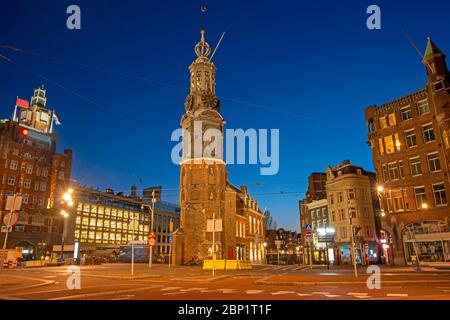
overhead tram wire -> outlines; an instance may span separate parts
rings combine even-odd
[[[187,92],[187,88],[165,82],[155,80],[140,76],[130,74],[92,65],[72,61],[26,50],[17,48],[9,45],[0,45],[0,48],[8,49],[14,52],[23,53],[46,59],[55,61],[61,63],[73,65],[104,72],[122,77],[159,85]],[[306,120],[313,121],[342,128],[351,128],[343,124],[331,121],[309,116],[296,113],[273,107],[228,97],[222,96],[218,96],[220,99],[242,105],[258,108],[264,110],[282,114]]]

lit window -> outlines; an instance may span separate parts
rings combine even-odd
[[[426,203],[426,196],[425,187],[423,186],[419,187],[415,187],[414,190],[416,202],[417,209],[422,209]]]
[[[380,153],[380,155],[384,155],[385,153],[384,145],[383,144],[383,140],[380,138],[379,137],[378,141]]]
[[[384,144],[386,149],[386,153],[389,154],[394,153],[395,151],[394,139],[392,135],[391,135],[384,137]]]
[[[380,117],[379,120],[380,128],[383,129],[388,127],[387,118],[385,117]]]
[[[396,124],[396,120],[395,113],[390,113],[388,116],[388,122],[389,126],[395,126]]]

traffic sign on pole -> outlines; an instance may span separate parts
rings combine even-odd
[[[152,247],[156,245],[156,240],[154,238],[150,238],[149,241],[149,245]]]

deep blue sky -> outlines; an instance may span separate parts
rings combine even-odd
[[[309,174],[348,159],[369,170],[373,168],[364,119],[364,108],[373,104],[380,104],[421,88],[427,79],[419,57],[400,31],[404,26],[423,52],[429,34],[444,52],[449,52],[450,2],[441,0],[431,6],[428,1],[236,1],[206,1],[208,12],[206,20],[207,40],[214,47],[223,31],[226,35],[214,59],[217,66],[217,92],[219,96],[281,110],[281,112],[222,99],[222,112],[229,128],[280,128],[280,172],[275,176],[259,176],[259,166],[228,166],[229,178],[234,185],[247,184],[263,208],[268,206],[279,226],[298,230],[298,200],[304,195]],[[162,196],[169,201],[178,201],[179,168],[170,162],[170,151],[175,144],[169,140],[172,130],[178,128],[189,83],[188,67],[194,58],[193,48],[199,39],[201,1],[106,1],[17,1],[0,3],[0,44],[7,44],[33,52],[133,75],[157,82],[144,81],[22,53],[11,52],[0,48],[0,53],[35,72],[30,73],[17,66],[0,61],[0,101],[2,118],[10,117],[16,96],[28,99],[37,85],[46,84],[49,107],[56,109],[62,124],[57,129],[59,136],[59,150],[70,148],[74,149],[73,176],[79,183],[101,188],[111,187],[116,191],[128,191],[130,185],[135,184],[141,189],[140,177],[146,186],[162,184],[165,189]],[[82,12],[82,30],[70,32],[66,27],[66,7],[71,4],[79,4]],[[382,31],[371,31],[366,28],[366,8],[371,4],[380,5],[382,12]],[[59,88],[54,82],[80,94],[84,99]],[[299,194],[272,194],[281,191]],[[42,80],[36,72],[52,81]]]

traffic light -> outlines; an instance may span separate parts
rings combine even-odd
[[[20,132],[22,136],[28,136],[29,132],[29,130],[25,128],[21,128]]]

